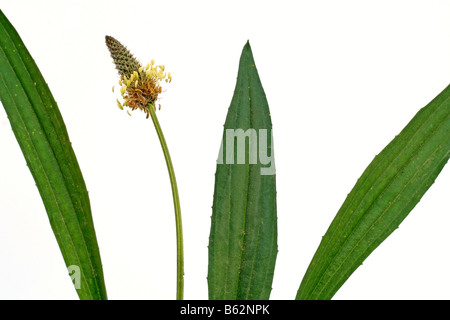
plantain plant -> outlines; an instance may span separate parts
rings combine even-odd
[[[184,292],[184,261],[181,210],[176,179],[169,151],[159,122],[155,112],[156,108],[155,104],[158,99],[158,95],[162,92],[160,81],[171,82],[172,78],[171,73],[165,73],[165,67],[160,65],[156,65],[153,59],[145,68],[121,43],[111,36],[106,36],[106,43],[120,76],[119,84],[121,87],[120,91],[124,102],[117,101],[119,108],[128,107],[132,110],[138,109],[144,111],[148,118],[150,115],[161,144],[162,149],[166,162],[172,189],[175,216],[177,247],[177,299],[182,300]]]
[[[208,256],[208,282],[209,299],[231,299],[242,300],[270,298],[278,248],[277,231],[276,182],[272,121],[268,105],[249,42],[242,49],[235,90],[225,122],[216,170]],[[335,216],[315,253],[298,289],[296,299],[331,299],[338,290],[365,259],[396,229],[431,186],[450,157],[450,85],[419,111],[400,133],[377,155],[360,177]],[[107,295],[101,260],[86,186],[59,109],[40,71],[14,28],[0,9],[0,99],[5,109],[13,131],[35,181],[71,279],[76,275],[80,278],[73,284],[80,299],[107,299]],[[183,299],[184,285],[184,270],[183,239],[180,204],[174,170],[166,142],[156,114],[158,97],[161,92],[161,81],[170,82],[172,78],[163,66],[156,66],[153,61],[145,67],[116,39],[107,35],[106,43],[118,71],[122,101],[117,101],[119,108],[143,111],[147,118],[151,118],[162,147],[172,188],[177,240],[177,299]]]

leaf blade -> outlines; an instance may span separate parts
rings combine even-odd
[[[273,159],[272,138],[272,125],[267,101],[257,72],[249,43],[244,46],[240,60],[238,76],[235,90],[225,123],[221,151],[217,165],[209,247],[208,287],[210,299],[236,299],[240,300],[255,299],[269,299],[277,251],[277,228],[275,172],[264,172],[275,168],[266,168],[261,162],[261,158],[255,164],[254,149],[249,150],[256,145]],[[227,137],[227,132],[244,135],[248,133],[248,141],[239,148],[238,144],[228,144],[232,140]],[[244,153],[245,161],[239,160],[239,152]],[[261,143],[268,140],[264,148]],[[270,161],[271,167],[274,161]]]
[[[63,120],[56,103],[38,68],[17,32],[0,9],[0,97],[9,119],[14,133],[38,188],[48,214],[49,220],[67,266],[80,266],[81,289],[76,289],[80,299],[107,299],[99,250],[94,228],[88,193]]]
[[[330,299],[364,260],[394,231],[425,194],[449,159],[450,151],[450,85],[426,106],[419,111],[398,136],[393,139],[380,154],[376,156],[358,180],[344,202],[323,238],[307,270],[297,293],[296,299]]]

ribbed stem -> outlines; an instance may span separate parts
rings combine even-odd
[[[166,162],[171,183],[174,207],[175,214],[177,247],[177,289],[176,300],[183,300],[184,284],[184,265],[183,242],[182,225],[181,212],[178,192],[175,174],[167,145],[153,106],[149,104],[148,109],[156,130],[158,137],[160,141]]]

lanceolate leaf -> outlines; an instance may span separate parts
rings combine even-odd
[[[16,31],[0,10],[0,97],[9,119],[14,133],[38,188],[47,212],[53,230],[67,267],[72,277],[80,299],[107,299],[99,250],[96,238],[87,190],[62,118],[55,101],[38,68]]]
[[[272,127],[270,114],[266,98],[256,69],[249,42],[243,48],[240,60],[237,82],[234,94],[225,123],[221,149],[216,170],[213,208],[209,247],[209,261],[208,282],[210,299],[268,299],[270,295],[277,252],[277,229],[275,172],[272,143]]]
[[[434,181],[450,157],[450,86],[449,86],[425,107],[421,109],[402,131],[372,162],[363,173],[341,207],[322,240],[303,279],[297,294],[296,299],[330,299],[370,253],[392,233],[415,206]]]

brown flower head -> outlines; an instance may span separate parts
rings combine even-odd
[[[114,38],[110,36],[106,36],[106,44],[110,52],[117,69],[120,76],[119,84],[121,87],[120,91],[124,102],[117,101],[118,105],[122,110],[124,105],[133,110],[138,109],[143,110],[149,118],[149,107],[155,108],[155,103],[162,90],[160,83],[163,79],[166,82],[171,82],[172,78],[170,73],[165,73],[165,67],[162,65],[155,65],[154,59],[144,68],[138,60],[131,54],[127,48]]]

